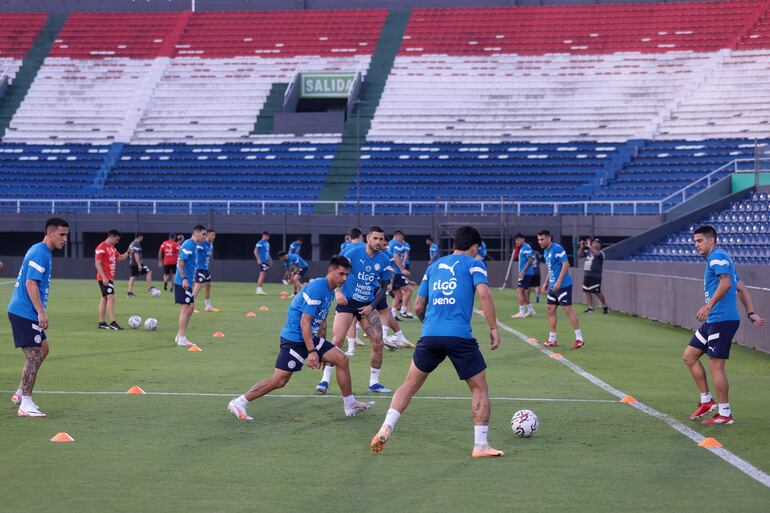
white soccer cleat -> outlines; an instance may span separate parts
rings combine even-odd
[[[227,410],[235,416],[240,420],[245,421],[250,421],[254,419],[246,413],[246,409],[237,404],[236,403],[235,398],[228,403]]]
[[[366,345],[365,344],[360,338],[356,337],[354,340],[356,346],[362,347]]]
[[[287,286],[289,285],[289,281],[284,279],[283,278],[282,283],[283,285]]]
[[[23,409],[19,407],[17,415],[21,417],[40,418],[46,417],[46,414],[44,412],[40,411],[37,405],[33,404],[30,408]]]
[[[21,405],[22,398],[20,394],[16,393],[14,393],[11,399],[12,405],[17,406]]]
[[[532,311],[528,311],[525,315],[525,317],[531,317],[536,315],[536,313],[533,309]]]
[[[396,336],[388,336],[383,339],[384,344],[389,350],[394,351],[399,348],[401,347],[399,342]]]
[[[195,344],[185,338],[180,338],[179,336],[175,336],[175,341],[177,346],[189,347]]]
[[[357,401],[350,407],[345,407],[344,409],[346,417],[352,417],[363,411],[367,410],[373,407],[375,403],[374,401],[364,402]]]
[[[409,341],[406,337],[402,335],[400,336],[396,335],[396,339],[398,342],[400,347],[403,348],[414,348],[415,346],[414,344]]]
[[[345,352],[345,355],[349,358],[353,358],[351,357],[355,356],[355,351],[353,350],[349,350]]]
[[[259,289],[257,289],[255,293],[257,295],[267,295],[263,290]]]
[[[525,314],[520,312],[511,316],[511,318],[516,319],[522,319],[527,317],[527,314]]]

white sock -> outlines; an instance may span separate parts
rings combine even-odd
[[[396,337],[400,340],[403,340],[405,337],[402,330],[399,330],[399,331],[395,333]]]
[[[385,338],[387,337],[389,332],[389,328],[387,325],[383,325],[382,328],[382,332],[383,338]]]
[[[259,292],[263,291],[263,288],[261,287],[257,287],[256,291],[257,290]]]
[[[357,323],[356,322],[355,327],[356,334],[357,336],[362,330],[361,326]]]
[[[18,387],[15,395],[19,396],[20,398],[23,394],[23,392],[21,388],[20,387]]]
[[[576,340],[583,340],[582,332],[580,329],[576,329],[578,330],[575,330],[575,334]]]
[[[396,317],[398,312],[397,311],[395,308],[391,308],[391,313],[393,317]]]
[[[484,425],[485,426],[474,426],[474,436],[475,440],[474,441],[475,445],[480,446],[484,446],[488,445],[487,435],[488,433],[488,426]]]
[[[400,417],[401,413],[397,410],[390,408],[387,412],[385,419],[383,423],[383,427],[388,426],[392,431]]]
[[[21,407],[21,408],[25,410],[30,409],[34,409],[35,405],[33,401],[31,396],[22,396]]]
[[[247,398],[246,399],[244,395],[241,395],[235,399],[235,403],[239,406],[244,407],[246,407],[249,402]]]
[[[553,342],[557,341],[557,336],[556,332],[549,332],[549,336],[548,340],[549,342]]]
[[[519,306],[519,314],[524,314],[525,312],[525,307],[523,306]]]
[[[205,300],[205,307],[207,308],[211,308],[212,304],[210,299],[206,299],[208,300]]]
[[[348,346],[348,352],[354,352],[355,350],[355,338],[347,338]]]
[[[700,396],[700,400],[701,404],[705,404],[713,400],[711,395],[709,391],[705,393],[701,393]]]
[[[356,399],[354,395],[349,395],[351,396],[345,396],[343,397],[343,401],[344,407],[349,408],[353,406],[356,402]]]
[[[534,307],[530,304],[526,306],[528,306],[529,313],[530,312],[534,313],[535,311]]]
[[[727,417],[731,416],[731,408],[729,403],[719,403],[719,415],[724,416],[722,417]]]
[[[405,306],[402,306],[400,312],[401,310],[401,314],[405,314],[407,311]]]
[[[380,369],[372,368],[370,368],[370,384],[369,386],[375,385],[375,384],[379,383]]]
[[[328,365],[324,368],[322,380],[328,383],[330,383],[331,379],[331,377],[334,367],[329,365]]]

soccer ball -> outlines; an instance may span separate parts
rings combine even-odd
[[[157,319],[150,317],[145,320],[144,324],[144,328],[148,330],[155,330],[157,327]]]
[[[132,315],[128,320],[128,324],[131,328],[136,329],[140,327],[142,323],[142,320],[140,316],[136,315]]]
[[[158,288],[153,288],[151,291],[151,295],[154,297],[159,297],[161,294],[161,290],[157,289]]]
[[[532,410],[519,410],[514,413],[511,420],[511,427],[514,433],[520,437],[525,438],[532,436],[539,429],[539,423],[537,415]]]

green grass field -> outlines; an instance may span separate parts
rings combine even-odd
[[[118,320],[125,325],[130,314],[159,319],[159,330],[98,331],[96,327],[97,285],[92,281],[54,280],[49,308],[51,354],[40,372],[35,399],[48,419],[18,419],[9,399],[18,382],[23,357],[13,346],[8,321],[0,321],[0,384],[4,406],[0,411],[0,511],[15,512],[334,512],[458,512],[481,511],[578,512],[684,512],[712,506],[738,512],[767,512],[770,507],[770,490],[657,419],[617,401],[615,397],[505,331],[499,351],[484,350],[493,400],[489,442],[507,453],[503,459],[477,461],[470,458],[473,438],[468,391],[447,361],[433,374],[398,424],[394,437],[381,455],[371,455],[367,444],[382,422],[390,399],[377,396],[375,408],[352,419],[345,419],[335,385],[327,397],[312,396],[320,372],[305,368],[286,388],[249,405],[254,422],[240,422],[224,410],[228,400],[271,372],[288,301],[279,299],[279,286],[267,286],[267,298],[256,297],[251,284],[214,283],[214,303],[222,312],[194,314],[188,337],[204,349],[195,354],[173,345],[178,312],[169,293],[126,299],[122,282],[117,303]],[[707,427],[687,420],[698,394],[680,357],[690,332],[620,314],[580,316],[587,345],[579,351],[568,349],[572,336],[566,317],[560,317],[561,353],[584,369],[648,405],[721,442],[725,448],[767,473],[770,469],[770,438],[767,433],[770,404],[770,356],[735,346],[728,366],[736,425]],[[514,291],[495,291],[499,319],[527,335],[543,339],[547,329],[542,303],[535,318],[512,321]],[[515,438],[509,427],[510,414],[525,407],[538,413],[542,427],[532,439]],[[411,355],[411,349],[386,353],[381,382],[394,388],[403,380]],[[351,362],[354,388],[359,397],[368,395],[368,349],[361,347]],[[48,440],[62,430],[72,435],[77,443],[57,444]],[[405,334],[416,342],[420,323],[403,321]],[[13,284],[0,283],[0,300],[6,305]],[[149,395],[124,395],[132,385],[140,385]],[[476,317],[477,333],[486,333],[483,319]],[[215,331],[224,331],[226,338],[211,338]]]

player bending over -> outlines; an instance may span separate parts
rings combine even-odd
[[[292,284],[293,288],[293,292],[292,297],[297,294],[302,288],[302,279],[308,271],[308,263],[297,254],[289,254],[284,251],[280,251],[278,254],[279,259],[285,267],[289,277],[288,282]]]
[[[379,453],[390,438],[397,421],[433,370],[448,356],[454,366],[459,378],[466,381],[472,393],[472,421],[474,428],[474,446],[471,456],[478,458],[503,456],[503,452],[489,447],[487,437],[490,414],[490,402],[485,374],[486,364],[477,343],[472,334],[471,322],[473,314],[474,294],[478,293],[484,316],[489,326],[490,348],[495,351],[500,343],[494,303],[489,290],[485,262],[476,259],[477,251],[481,243],[480,233],[473,226],[462,226],[456,232],[453,253],[439,259],[429,267],[421,282],[415,307],[416,314],[423,322],[422,334],[414,352],[413,359],[404,382],[396,391],[382,426],[370,443],[372,452]]]
[[[353,394],[348,359],[341,350],[324,339],[326,330],[326,318],[336,289],[346,283],[352,264],[344,257],[336,256],[331,259],[326,277],[313,279],[292,301],[288,310],[286,321],[280,336],[280,348],[272,377],[259,381],[244,394],[230,401],[227,409],[241,420],[252,420],[245,410],[248,403],[286,385],[294,373],[300,371],[306,361],[310,368],[319,369],[322,361],[334,365],[337,369],[336,378],[342,394],[345,416],[351,417],[373,406],[374,402],[358,402]]]

